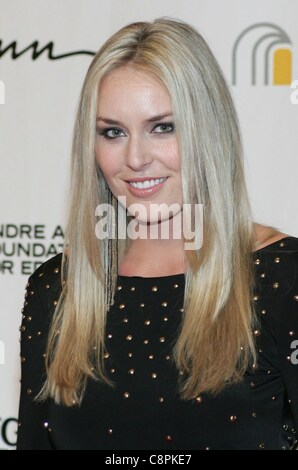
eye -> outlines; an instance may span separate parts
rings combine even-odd
[[[98,129],[99,134],[108,139],[115,139],[119,137],[121,137],[125,135],[123,131],[121,129],[117,128],[105,128],[103,129]]]
[[[174,131],[174,124],[172,123],[160,123],[155,126],[153,130],[155,132],[153,133],[158,133],[162,134],[169,133]]]

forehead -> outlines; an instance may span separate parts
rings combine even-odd
[[[132,103],[134,101],[155,101],[170,102],[170,96],[166,88],[161,81],[148,72],[136,68],[132,66],[124,66],[111,71],[101,82],[99,88],[99,106],[110,105],[112,101],[122,102],[124,101]]]

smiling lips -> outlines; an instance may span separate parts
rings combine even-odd
[[[126,181],[128,184],[128,188],[132,194],[133,194],[140,197],[153,194],[154,193],[158,191],[162,187],[164,182],[166,181],[168,177],[162,177],[158,178],[151,178],[153,179],[145,178],[137,178],[133,180],[127,181]]]
[[[148,179],[144,181],[130,181],[129,184],[133,186],[135,188],[141,189],[145,189],[153,187],[157,185],[166,180],[166,177],[163,178],[150,179]]]

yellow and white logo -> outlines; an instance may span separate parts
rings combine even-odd
[[[258,23],[248,27],[242,31],[235,41],[232,52],[232,84],[235,85],[240,81],[238,75],[240,75],[239,71],[243,64],[243,55],[246,61],[248,55],[250,78],[250,83],[255,86],[258,83],[265,85],[290,85],[292,81],[292,43],[287,33],[280,27],[271,23]]]

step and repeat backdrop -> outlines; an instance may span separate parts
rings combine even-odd
[[[71,138],[75,112],[83,79],[94,54],[105,40],[116,30],[130,22],[165,16],[182,19],[194,25],[207,40],[222,67],[236,103],[242,129],[247,179],[255,220],[261,223],[272,225],[289,234],[298,236],[298,29],[298,0],[161,0],[0,0],[0,278],[0,449],[14,449],[16,441],[20,369],[19,360],[19,329],[24,290],[28,277],[43,261],[62,251],[68,198]]]

